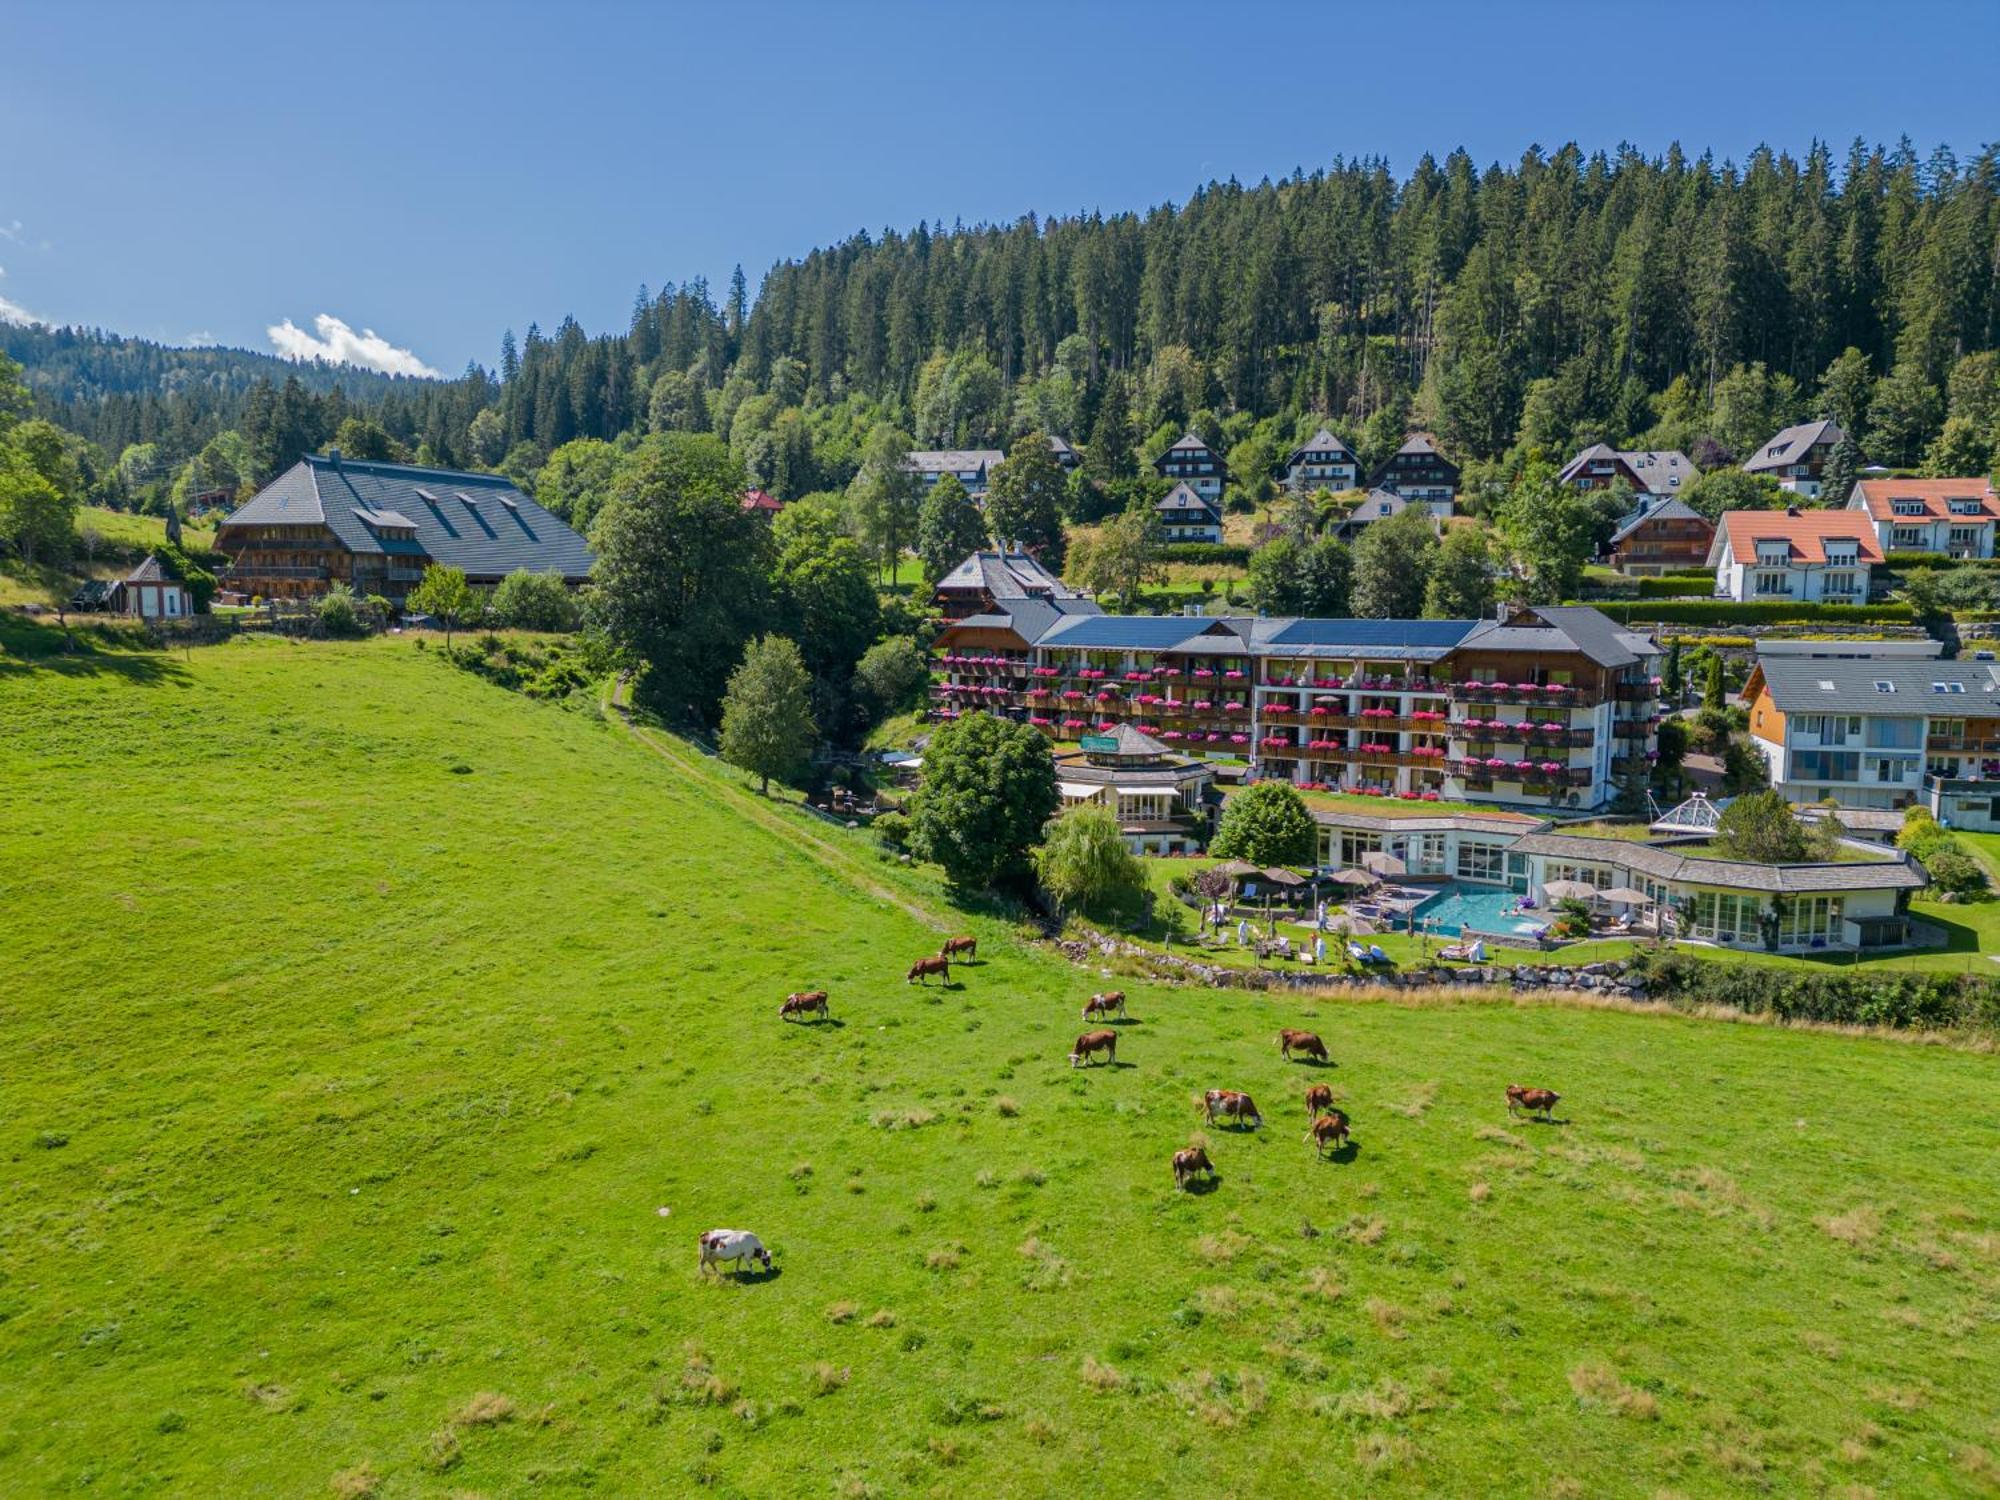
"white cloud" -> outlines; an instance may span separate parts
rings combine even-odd
[[[48,321],[4,297],[0,297],[0,323],[10,323],[24,325],[46,325]]]
[[[441,374],[408,349],[396,347],[368,328],[357,334],[346,322],[323,312],[313,319],[317,336],[299,328],[288,318],[266,330],[279,356],[302,361],[318,359],[393,374],[436,378]]]
[[[204,329],[188,333],[183,340],[185,346],[191,348],[212,348],[217,346],[218,340],[212,332]]]

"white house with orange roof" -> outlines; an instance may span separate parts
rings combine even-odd
[[[1879,545],[1885,553],[1917,551],[1970,559],[1994,557],[1996,525],[2000,520],[2000,500],[1988,479],[1980,478],[1870,479],[1856,482],[1847,508],[1865,512],[1872,522]]]
[[[1782,511],[1740,510],[1723,513],[1707,558],[1716,573],[1715,597],[1747,602],[1761,601],[1863,603],[1868,599],[1870,569],[1884,560],[1871,518],[1851,510],[1801,510],[1795,507]]]

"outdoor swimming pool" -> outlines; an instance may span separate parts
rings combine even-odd
[[[1477,931],[1497,934],[1530,932],[1544,925],[1547,919],[1532,913],[1525,916],[1510,914],[1508,910],[1523,898],[1509,890],[1454,884],[1445,887],[1417,908],[1413,914],[1420,925],[1427,924],[1432,932],[1457,937],[1468,927]]]

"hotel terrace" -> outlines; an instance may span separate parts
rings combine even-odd
[[[1243,760],[1251,777],[1284,778],[1308,787],[1544,809],[1596,809],[1609,803],[1628,757],[1652,758],[1660,710],[1656,643],[1585,607],[1512,608],[1485,620],[1425,621],[1059,614],[1038,602],[1023,609],[997,599],[985,611],[948,622],[937,641],[931,712],[943,719],[978,709],[1028,722],[1064,742],[1130,724],[1176,751]]]

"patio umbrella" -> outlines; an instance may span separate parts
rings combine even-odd
[[[1544,883],[1543,889],[1548,897],[1555,899],[1591,899],[1598,895],[1597,888],[1587,882],[1572,880],[1555,880]]]
[[[1630,887],[1618,887],[1607,890],[1602,893],[1604,899],[1610,902],[1622,904],[1640,904],[1648,902],[1652,899],[1643,891]]]
[[[1389,852],[1380,850],[1363,853],[1360,863],[1363,867],[1380,875],[1402,875],[1407,873],[1407,866],[1404,861]]]
[[[1371,886],[1378,882],[1379,877],[1370,871],[1352,867],[1347,867],[1337,871],[1327,878],[1337,883],[1346,885]]]

